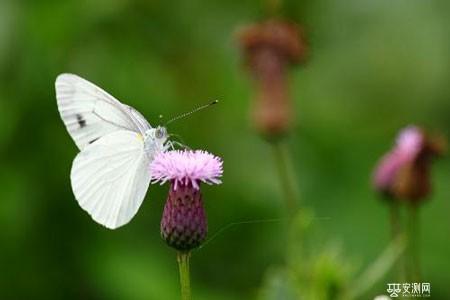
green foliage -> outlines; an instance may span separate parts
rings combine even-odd
[[[152,186],[139,212],[129,225],[112,232],[94,223],[73,198],[69,178],[71,163],[77,152],[58,115],[53,80],[62,72],[76,73],[98,84],[122,101],[135,107],[156,125],[160,114],[169,117],[212,99],[219,99],[221,105],[173,124],[168,131],[179,134],[193,148],[206,149],[224,158],[224,185],[204,189],[210,236],[231,222],[283,218],[281,192],[270,150],[267,144],[253,133],[248,121],[252,84],[243,68],[233,36],[238,26],[261,19],[266,12],[261,1],[126,1],[116,0],[74,1],[25,1],[3,0],[0,4],[0,223],[0,299],[177,299],[179,292],[176,255],[159,237],[159,223],[168,187]],[[193,299],[313,299],[334,299],[351,291],[354,279],[374,261],[388,244],[388,208],[373,195],[369,184],[372,168],[381,154],[389,148],[398,129],[413,122],[450,135],[450,31],[449,3],[444,0],[317,1],[286,1],[281,11],[303,25],[309,41],[310,55],[307,64],[294,70],[290,79],[297,118],[297,126],[288,140],[303,204],[316,212],[298,222],[303,230],[286,233],[284,222],[266,222],[236,225],[225,230],[206,246],[193,254],[191,261]],[[423,279],[432,284],[432,299],[449,299],[448,276],[450,247],[448,227],[450,164],[448,159],[442,159],[433,170],[433,196],[420,212],[423,223],[421,238]],[[360,298],[367,299],[385,291],[387,282],[396,281],[389,272]],[[295,244],[297,233],[309,246]],[[311,244],[304,235],[316,236]]]

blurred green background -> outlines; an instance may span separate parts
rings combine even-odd
[[[211,99],[221,99],[221,105],[170,125],[169,132],[180,134],[192,148],[206,149],[224,158],[224,185],[204,188],[210,235],[232,222],[284,218],[281,192],[270,148],[252,129],[249,120],[249,104],[253,91],[235,40],[235,31],[242,25],[264,19],[267,4],[261,1],[128,1],[124,0],[40,1],[1,0],[0,9],[0,299],[178,299],[179,289],[175,252],[160,239],[159,224],[168,186],[151,186],[146,199],[135,218],[125,227],[112,232],[95,223],[76,203],[71,190],[69,174],[77,149],[66,131],[57,111],[53,81],[60,72],[75,73],[97,84],[122,101],[137,108],[153,124],[159,123],[158,115],[171,116],[190,109]],[[307,64],[294,70],[290,79],[298,122],[289,140],[303,205],[314,210],[317,244],[332,245],[356,276],[379,255],[389,241],[388,210],[370,188],[371,172],[379,157],[390,148],[399,128],[412,123],[450,135],[450,6],[448,1],[399,0],[395,1],[317,0],[313,1],[287,1],[283,3],[283,15],[303,25],[309,41],[310,54]],[[283,221],[233,225],[192,256],[192,282],[195,299],[264,299],[262,291],[277,267],[283,265],[286,244]],[[436,163],[433,172],[434,194],[421,211],[423,227],[421,236],[423,281],[431,283],[432,299],[450,299],[450,220],[450,161],[444,158]],[[385,292],[386,283],[394,281],[388,274],[360,299],[370,299]]]

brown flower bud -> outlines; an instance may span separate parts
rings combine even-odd
[[[292,104],[289,98],[288,85],[286,76],[288,66],[304,61],[306,51],[305,44],[302,34],[298,26],[289,22],[276,20],[272,20],[261,23],[248,26],[241,29],[238,35],[240,45],[243,51],[246,63],[256,82],[256,86],[257,90],[253,105],[252,116],[256,129],[264,135],[271,138],[279,136],[287,132],[292,123],[293,117],[293,111]]]

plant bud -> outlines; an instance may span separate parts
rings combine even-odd
[[[240,30],[238,35],[240,44],[243,51],[246,63],[255,80],[256,86],[256,94],[253,102],[252,117],[255,127],[260,133],[269,138],[275,138],[286,133],[291,127],[293,120],[293,109],[288,90],[287,74],[287,70],[290,65],[296,64],[304,60],[306,51],[305,43],[300,30],[295,24],[284,21],[273,20],[249,26]]]

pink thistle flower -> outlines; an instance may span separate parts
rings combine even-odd
[[[427,136],[423,130],[415,126],[408,126],[400,131],[395,144],[392,150],[382,157],[375,170],[374,175],[373,182],[375,189],[384,194],[394,198],[406,199],[415,201],[422,198],[428,194],[430,189],[429,170],[431,158],[441,152],[440,146],[432,139]]]
[[[374,178],[374,184],[375,188],[381,191],[389,193],[392,184],[399,170],[409,162],[413,161],[420,151],[424,139],[420,130],[414,126],[410,126],[401,131],[397,139],[395,146],[392,150],[382,157],[375,171]]]
[[[204,151],[199,150],[193,151],[183,151],[175,150],[157,154],[154,160],[150,166],[150,170],[152,177],[152,181],[161,183],[170,182],[171,184],[167,200],[165,205],[161,222],[161,235],[168,245],[182,251],[189,251],[197,247],[205,240],[207,232],[207,220],[203,205],[203,198],[200,189],[201,182],[208,184],[221,184],[220,178],[223,172],[223,163],[220,158]]]
[[[203,182],[209,184],[221,184],[220,178],[223,172],[222,165],[222,160],[218,157],[201,150],[191,151],[182,151],[176,150],[174,151],[163,152],[156,156],[151,166],[151,171],[153,182],[159,182],[163,184],[168,181],[172,181],[174,185],[174,189],[177,189],[177,185],[186,185],[190,183],[195,189],[199,190],[199,182]]]

